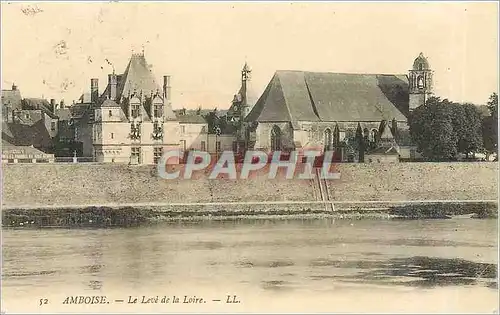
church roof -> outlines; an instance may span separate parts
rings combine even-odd
[[[405,121],[408,109],[408,81],[406,75],[360,74],[352,74],[294,71],[277,71],[252,110],[247,117],[247,121],[271,122],[322,121],[375,121],[390,120]]]
[[[143,94],[148,95],[157,91],[160,91],[160,87],[155,78],[146,61],[144,54],[132,54],[131,58],[123,75],[119,76],[117,87],[117,99],[120,100],[123,96],[127,97],[130,91],[131,95],[135,91],[142,91]]]

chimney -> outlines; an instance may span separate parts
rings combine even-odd
[[[169,75],[165,75],[163,78],[163,95],[164,101],[166,104],[170,104],[171,96],[170,76]]]
[[[98,79],[96,78],[92,78],[91,81],[91,102],[92,104],[96,104],[99,96],[98,81]]]
[[[110,92],[109,99],[116,101],[117,95],[117,77],[115,73],[113,71],[113,73],[108,75],[108,83],[110,87]]]
[[[12,87],[12,91],[13,91],[17,90],[17,86],[13,83]]]
[[[50,101],[51,111],[54,112],[57,108],[56,100],[54,99],[50,99]]]
[[[64,109],[65,107],[64,100],[61,100],[60,103],[60,109]]]

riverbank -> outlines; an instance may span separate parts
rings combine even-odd
[[[341,179],[324,181],[294,179],[290,180],[282,178],[268,179],[266,174],[257,174],[249,180],[211,179],[204,177],[194,180],[168,180],[158,177],[156,168],[152,166],[136,166],[105,164],[8,164],[2,166],[2,205],[7,208],[18,207],[32,208],[40,206],[128,204],[133,205],[137,204],[246,202],[263,202],[326,201],[344,202],[393,200],[398,201],[441,200],[498,200],[498,163],[464,163],[407,163],[377,164],[343,163],[335,166],[341,175]]]
[[[458,216],[466,218],[498,218],[498,212],[496,202],[467,202],[401,203],[385,203],[375,202],[370,205],[366,203],[341,203],[337,205],[330,203],[291,204],[262,204],[230,205],[226,204],[214,205],[173,205],[126,207],[121,206],[79,207],[38,208],[40,209],[15,208],[7,209],[2,212],[2,227],[33,228],[61,227],[66,228],[99,227],[126,227],[165,222],[199,221],[206,220],[220,221],[229,220],[236,220],[319,219],[323,218],[357,220],[364,219],[448,219]]]

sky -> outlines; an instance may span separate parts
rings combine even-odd
[[[427,57],[434,72],[434,95],[456,101],[483,104],[498,87],[498,6],[497,2],[409,2],[405,3],[385,2],[306,2],[119,2],[13,3],[1,2],[2,30],[2,89],[9,89],[15,82],[24,97],[38,97],[62,99],[69,104],[84,92],[89,92],[91,78],[99,78],[100,91],[104,90],[108,75],[114,67],[117,73],[123,73],[132,52],[143,52],[159,83],[166,74],[171,75],[173,108],[228,108],[233,97],[240,87],[240,71],[246,61],[252,69],[252,91],[259,97],[276,70],[294,70],[351,73],[407,74],[420,51]]]

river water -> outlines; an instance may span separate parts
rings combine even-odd
[[[2,310],[8,312],[84,312],[89,313],[114,312],[332,312],[495,312],[498,303],[497,274],[497,220],[471,219],[390,221],[386,220],[345,220],[319,219],[315,220],[271,220],[182,223],[164,223],[146,227],[107,229],[81,229],[3,230],[3,267]],[[63,304],[68,296],[105,296],[102,304]],[[204,299],[202,303],[183,303],[186,295],[186,302]],[[144,297],[153,299],[148,303],[141,303]]]

